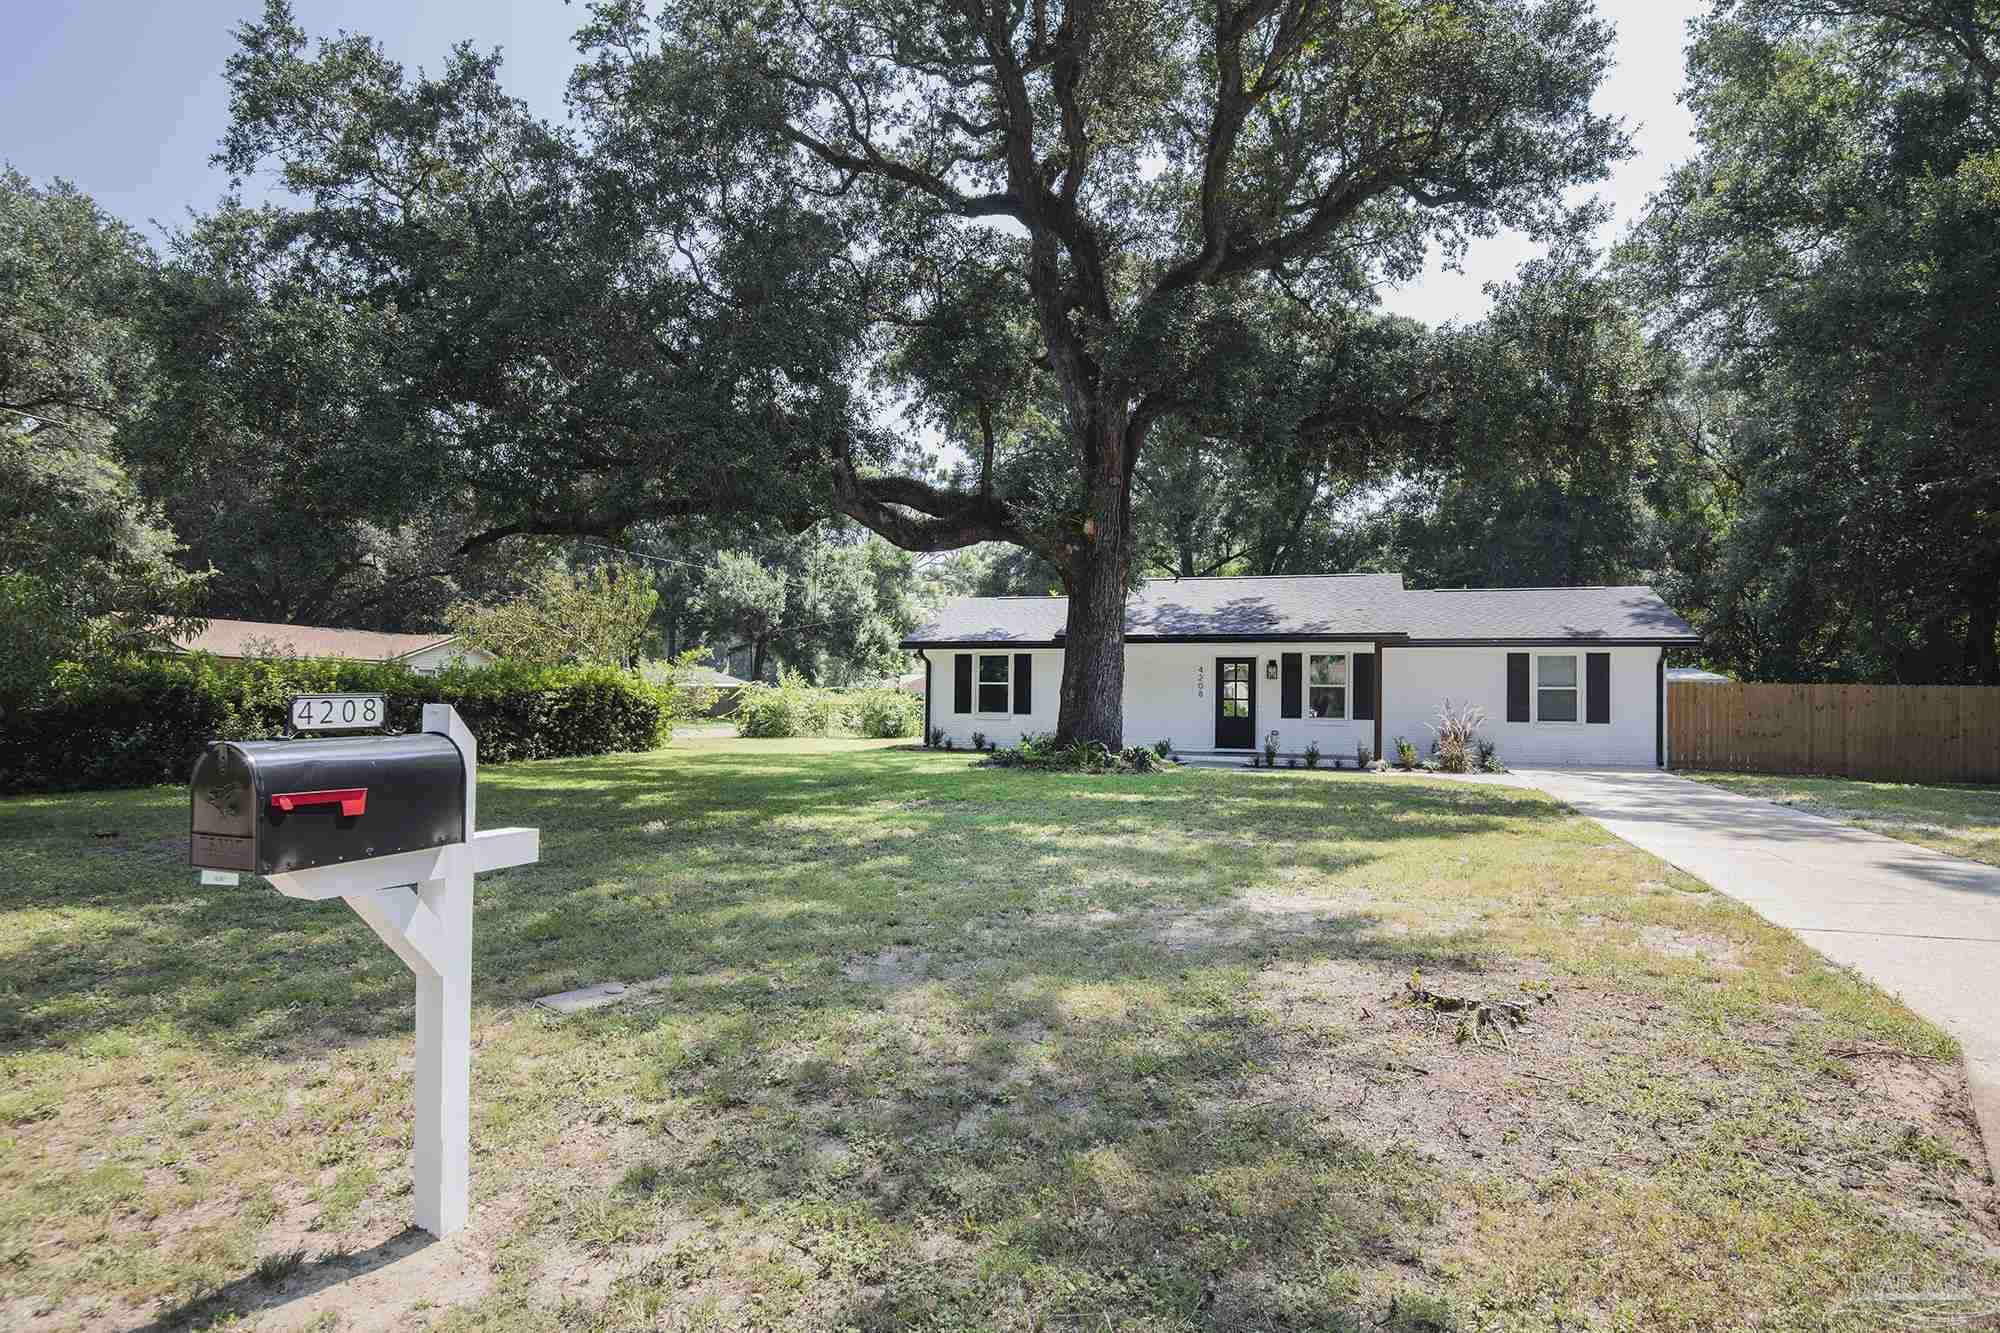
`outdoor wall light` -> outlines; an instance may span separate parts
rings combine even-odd
[[[1270,659],[1266,665],[1266,680],[1277,680],[1279,677],[1279,662],[1275,659]]]

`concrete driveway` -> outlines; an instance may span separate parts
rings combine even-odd
[[[1872,980],[1957,1038],[1965,1053],[1972,1099],[1996,1178],[2000,1180],[2000,870],[1652,769],[1541,769],[1517,771],[1518,777],[1594,819],[1611,832],[1750,906],[1764,918],[1795,933],[1823,954]]]

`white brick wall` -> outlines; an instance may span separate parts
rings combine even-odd
[[[1656,664],[1660,648],[1610,648],[1610,673],[1611,721],[1607,724],[1506,721],[1506,648],[1390,648],[1384,653],[1384,748],[1393,752],[1393,739],[1401,734],[1427,753],[1434,734],[1429,727],[1442,700],[1479,704],[1489,713],[1483,733],[1497,744],[1500,758],[1511,766],[1604,764],[1649,766],[1655,763]],[[1534,654],[1567,649],[1513,649]],[[1532,694],[1534,663],[1530,658]],[[1578,716],[1588,716],[1581,703]]]
[[[1610,723],[1506,723],[1506,648],[1390,648],[1382,653],[1384,749],[1393,752],[1393,739],[1400,734],[1428,753],[1437,706],[1445,699],[1482,705],[1490,715],[1484,733],[1497,743],[1501,758],[1512,765],[1551,764],[1652,765],[1655,761],[1655,670],[1658,648],[1610,648]],[[1128,744],[1150,744],[1165,738],[1182,750],[1206,750],[1214,745],[1216,659],[1246,656],[1257,660],[1254,730],[1258,745],[1269,730],[1278,730],[1281,750],[1296,753],[1315,740],[1324,754],[1352,758],[1358,743],[1373,745],[1374,722],[1280,718],[1282,677],[1269,678],[1268,667],[1286,652],[1368,652],[1369,643],[1311,645],[1275,643],[1130,644],[1124,692],[1125,739]],[[928,649],[930,720],[965,748],[976,729],[1003,745],[1015,742],[1025,732],[1054,731],[1059,705],[1062,651],[1034,649],[1033,711],[1026,716],[953,713],[953,649]]]
[[[977,659],[982,650],[927,649],[930,666],[927,683],[931,727],[942,727],[960,748],[969,748],[973,731],[980,731],[999,745],[1012,745],[1028,732],[1054,732],[1058,716],[1063,653],[1054,649],[1020,650],[1004,649],[1011,665],[1016,651],[1026,651],[1035,661],[1032,669],[1031,710],[1028,714],[954,714],[954,658],[961,650],[974,657],[974,705],[977,709]]]

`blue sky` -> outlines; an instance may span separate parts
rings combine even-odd
[[[206,163],[228,123],[222,70],[237,22],[262,11],[257,0],[0,0],[0,157],[38,182],[65,176],[107,208],[158,238],[152,219],[173,227],[220,196],[227,179]],[[546,115],[562,114],[562,91],[574,54],[569,38],[586,16],[581,6],[556,0],[295,0],[299,22],[316,36],[342,29],[370,34],[405,64],[437,66],[455,40],[504,48],[508,87]],[[1620,225],[1634,217],[1665,170],[1692,152],[1689,120],[1677,103],[1685,20],[1704,6],[1689,0],[1599,0],[1619,28],[1618,68],[1600,91],[1598,106],[1623,113],[1636,132],[1641,155],[1620,169],[1602,192],[1614,200]],[[1486,309],[1481,283],[1507,278],[1533,249],[1520,237],[1504,236],[1475,246],[1463,274],[1437,271],[1386,298],[1390,309],[1429,321],[1477,317]]]

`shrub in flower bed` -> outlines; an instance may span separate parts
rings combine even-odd
[[[1029,733],[1016,746],[993,749],[984,762],[987,766],[1092,773],[1148,773],[1179,769],[1178,763],[1161,755],[1158,747],[1133,746],[1118,752],[1100,742],[1075,741],[1067,745],[1059,745],[1051,733]]]

